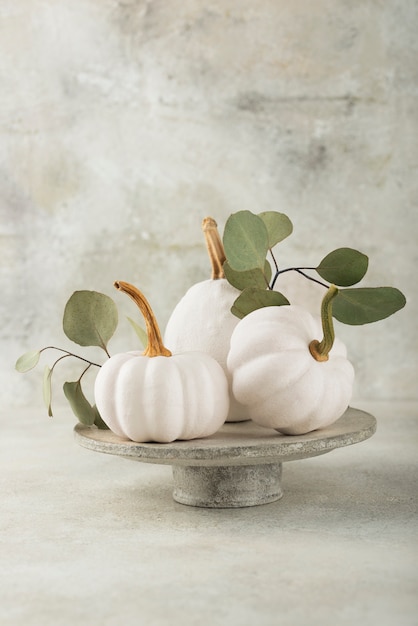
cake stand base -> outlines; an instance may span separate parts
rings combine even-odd
[[[282,463],[322,455],[338,448],[358,443],[372,436],[376,428],[376,420],[371,414],[349,407],[344,415],[329,427],[303,435],[291,436],[279,433],[272,429],[263,428],[251,421],[224,424],[218,432],[208,438],[168,443],[138,443],[119,437],[110,431],[78,424],[75,428],[75,435],[79,444],[94,451],[115,455],[141,462],[172,465],[174,482],[173,499],[179,503],[192,506],[214,508],[232,508],[253,506],[274,502],[282,497],[281,479]]]
[[[208,467],[173,465],[174,488],[173,493],[174,500],[182,504],[193,506],[212,508],[233,508],[246,507],[265,504],[279,500],[283,494],[281,486],[282,463],[268,463],[270,464]]]

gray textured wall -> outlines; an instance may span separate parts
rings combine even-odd
[[[241,210],[279,210],[289,215],[296,230],[281,248],[281,264],[315,264],[334,247],[353,246],[370,255],[371,263],[364,285],[395,285],[404,291],[410,303],[392,318],[361,329],[337,325],[338,335],[345,340],[357,371],[356,398],[417,398],[417,330],[416,273],[418,129],[417,54],[418,5],[415,0],[390,1],[294,0],[168,0],[2,0],[0,7],[0,318],[2,394],[6,402],[41,402],[41,369],[23,377],[12,370],[15,359],[23,351],[52,343],[66,347],[70,345],[60,330],[64,303],[75,289],[96,289],[112,295],[119,305],[122,320],[111,350],[135,348],[137,343],[123,315],[134,315],[131,304],[111,287],[115,278],[134,282],[146,292],[163,327],[173,306],[189,285],[208,276],[208,263],[199,224],[205,215],[214,215],[222,229],[229,214]],[[300,280],[281,285],[296,300],[303,299]],[[308,292],[307,303],[315,306],[317,293],[313,286]],[[66,378],[72,366],[63,364],[59,377]]]

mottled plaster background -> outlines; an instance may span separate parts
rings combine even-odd
[[[302,0],[123,0],[1,0],[0,7],[0,318],[2,395],[4,403],[29,403],[42,408],[42,367],[24,376],[13,371],[15,359],[24,351],[46,345],[72,346],[62,333],[61,320],[65,302],[75,289],[94,289],[110,294],[118,303],[121,320],[117,336],[109,346],[113,352],[138,346],[125,315],[135,316],[132,302],[111,287],[116,278],[136,283],[147,294],[163,328],[175,303],[192,283],[208,278],[208,263],[200,227],[203,216],[213,215],[222,230],[228,215],[239,210],[278,210],[290,215],[295,231],[277,255],[282,266],[298,264],[316,265],[332,248],[352,246],[370,255],[370,267],[363,286],[394,285],[405,291],[408,307],[391,318],[367,327],[336,326],[357,370],[356,400],[417,398],[417,331],[418,115],[418,5],[415,0],[384,1]],[[288,279],[277,285],[290,297],[314,309],[323,291],[300,278]],[[57,387],[81,368],[64,363],[57,373]],[[53,363],[52,353],[42,363]]]

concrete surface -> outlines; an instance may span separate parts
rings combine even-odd
[[[284,464],[283,480],[284,496],[279,502],[245,509],[200,509],[173,502],[171,467],[143,464],[87,450],[77,445],[72,432],[74,421],[67,408],[58,409],[52,421],[38,405],[19,410],[2,407],[0,415],[0,491],[1,495],[0,616],[1,626],[120,626],[215,626],[227,624],[233,626],[346,626],[415,626],[418,622],[418,594],[417,461],[418,407],[416,403],[362,403],[356,406],[377,416],[377,432],[370,440],[319,457]]]
[[[417,70],[418,3],[414,0],[348,2],[341,0],[103,0],[2,0],[0,4],[0,372],[6,404],[30,404],[37,398],[42,371],[18,380],[13,374],[13,362],[22,353],[51,343],[68,346],[60,325],[65,302],[76,289],[102,290],[118,300],[121,323],[111,351],[136,347],[137,340],[124,315],[136,315],[130,303],[113,292],[114,279],[136,283],[148,297],[163,328],[172,309],[191,284],[209,277],[209,266],[199,222],[207,215],[214,215],[222,229],[229,214],[245,208],[254,211],[278,210],[290,215],[295,231],[277,253],[281,267],[317,264],[332,248],[354,246],[371,257],[364,286],[395,285],[405,292],[409,302],[404,311],[367,329],[337,326],[358,374],[355,393],[359,399],[417,399],[416,370],[418,301],[416,284],[418,215]],[[318,287],[288,276],[278,285],[291,301],[315,305],[323,292]],[[395,356],[388,359],[388,346],[397,347]]]

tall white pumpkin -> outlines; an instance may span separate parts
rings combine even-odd
[[[193,285],[175,307],[168,321],[164,335],[164,343],[173,353],[197,350],[203,352],[214,358],[222,367],[227,377],[231,390],[231,376],[227,368],[227,356],[229,351],[231,335],[240,320],[231,313],[231,307],[240,293],[236,288],[229,284],[224,275],[223,266],[225,255],[215,219],[208,217],[203,220],[202,226],[212,269],[211,278]],[[241,421],[249,419],[247,409],[236,400],[231,391],[230,396],[230,408],[226,421]]]

